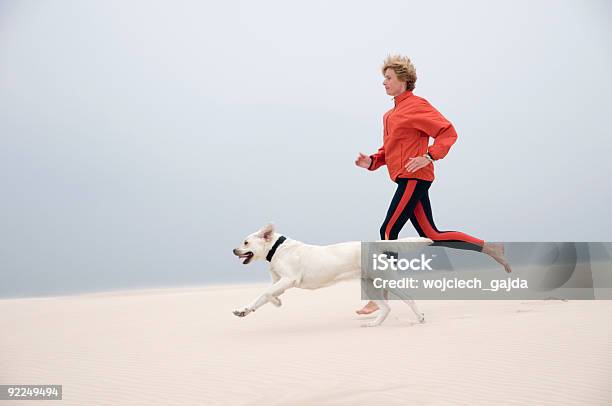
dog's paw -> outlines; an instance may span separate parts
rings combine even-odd
[[[424,313],[421,313],[418,318],[418,322],[422,324],[426,323],[425,322],[425,318]]]
[[[250,313],[252,311],[248,308],[246,308],[242,310],[234,310],[233,313],[235,316],[240,317],[244,317]]]
[[[375,327],[381,325],[386,319],[389,313],[387,311],[386,313],[381,310],[381,312],[373,321],[360,325],[363,327]]]
[[[282,305],[282,303],[280,299],[276,297],[273,297],[270,301],[273,305],[277,307],[281,307]]]

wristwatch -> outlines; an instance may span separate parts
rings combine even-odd
[[[426,158],[431,162],[432,162],[433,164],[434,160],[428,152],[427,153],[423,155]]]

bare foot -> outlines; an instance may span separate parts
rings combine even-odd
[[[365,315],[370,314],[375,312],[380,309],[379,308],[378,306],[375,302],[371,301],[370,301],[361,309],[356,311],[357,314],[361,315]]]
[[[504,255],[505,254],[504,245],[501,243],[485,243],[483,246],[482,252],[490,256],[504,267],[505,271],[508,273],[512,272],[512,270]]]

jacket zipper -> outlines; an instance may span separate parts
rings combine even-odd
[[[385,128],[385,135],[388,135],[388,125],[387,125],[389,117],[392,115],[395,110],[397,106],[397,103],[396,103],[391,111],[390,111],[385,120],[384,126]]]

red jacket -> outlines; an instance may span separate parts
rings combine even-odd
[[[434,181],[434,167],[433,162],[414,172],[406,172],[405,165],[409,162],[409,158],[421,156],[428,152],[435,161],[444,158],[457,138],[457,134],[452,124],[425,99],[415,95],[409,90],[395,97],[395,107],[384,114],[383,121],[384,128],[383,145],[375,154],[371,155],[372,162],[368,170],[377,170],[380,166],[387,165],[390,177],[394,181],[398,178],[413,178]],[[429,137],[434,138],[434,143],[429,147]]]

